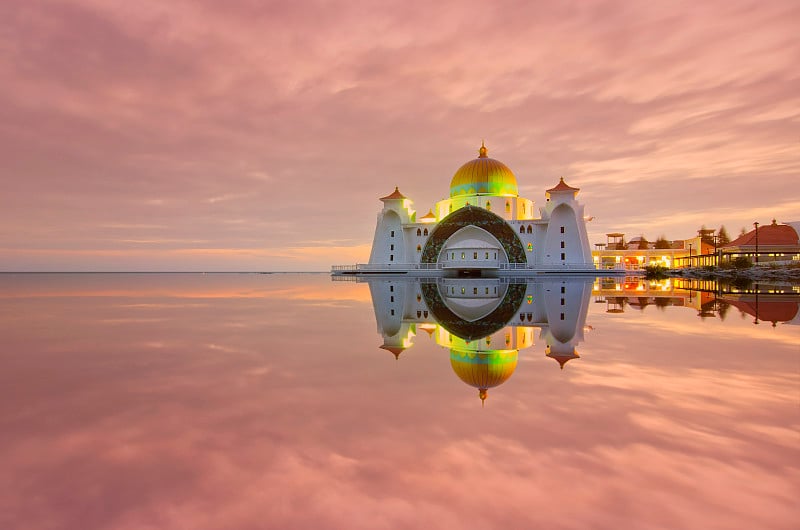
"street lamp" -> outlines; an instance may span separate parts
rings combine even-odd
[[[758,228],[759,224],[758,222],[754,222],[755,232],[755,263],[757,264],[759,263],[759,259],[758,238]]]

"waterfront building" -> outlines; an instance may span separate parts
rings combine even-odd
[[[728,264],[738,257],[745,257],[760,264],[781,263],[800,263],[800,243],[797,231],[793,224],[778,224],[774,218],[770,224],[757,227],[726,244],[719,247],[719,264]]]
[[[800,262],[800,247],[796,223],[779,224],[774,218],[771,224],[759,226],[728,243],[717,245],[707,241],[714,241],[713,230],[700,230],[696,237],[683,240],[667,241],[669,248],[656,248],[654,243],[643,243],[638,237],[626,242],[624,233],[608,233],[606,243],[597,243],[592,253],[594,262],[598,269],[612,269],[639,270],[651,265],[658,265],[667,268],[700,267],[707,266],[728,266],[738,257],[745,257],[758,264],[796,263]]]
[[[643,241],[641,237],[636,237],[626,242],[624,233],[606,233],[607,242],[595,244],[595,249],[592,253],[596,268],[604,270],[622,269],[627,270],[639,270],[651,265],[656,265],[668,268],[678,267],[683,261],[687,261],[690,254],[697,260],[697,256],[713,248],[701,240],[700,236],[686,240],[667,241],[669,248],[655,248],[655,243]]]
[[[488,157],[488,149],[482,143],[477,158],[464,163],[451,178],[448,198],[438,201],[425,215],[418,217],[411,200],[397,189],[380,199],[384,205],[378,216],[368,265],[333,267],[333,273],[405,272],[421,271],[425,274],[459,275],[490,276],[506,271],[595,271],[584,216],[584,206],[576,199],[580,189],[568,185],[563,178],[554,186],[545,191],[545,204],[537,208],[533,200],[520,196],[516,176],[504,163]]]

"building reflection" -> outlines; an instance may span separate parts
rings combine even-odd
[[[622,278],[598,278],[550,277],[544,279],[496,278],[436,278],[422,279],[390,277],[357,279],[369,285],[378,332],[384,338],[380,348],[391,352],[398,360],[404,351],[414,346],[417,334],[423,331],[449,352],[452,370],[461,381],[475,388],[481,401],[485,401],[490,390],[508,381],[516,370],[521,353],[534,347],[536,334],[546,356],[556,361],[561,370],[571,360],[580,358],[577,346],[583,342],[589,303],[604,304],[606,313],[623,315],[627,312],[680,307],[695,310],[701,319],[716,318],[724,320],[733,308],[759,322],[800,324],[800,292],[797,286],[782,287],[761,285],[725,286],[709,281],[700,282],[677,279],[650,281],[638,276]]]
[[[412,348],[418,329],[430,334],[439,346],[449,350],[452,371],[465,383],[476,388],[481,401],[485,401],[489,390],[502,384],[512,376],[516,368],[521,350],[530,349],[534,344],[534,334],[538,329],[539,341],[544,342],[545,355],[555,360],[563,368],[568,361],[580,357],[575,347],[584,340],[583,332],[592,289],[592,279],[560,278],[537,280],[498,278],[451,278],[421,279],[394,278],[390,279],[363,279],[369,284],[378,330],[383,338],[381,348],[390,352],[398,359],[405,349]]]
[[[592,292],[595,303],[606,304],[606,313],[623,313],[627,310],[643,311],[648,305],[663,309],[668,306],[693,308],[701,319],[716,318],[723,320],[728,317],[731,309],[737,309],[742,316],[751,316],[755,324],[767,322],[775,326],[781,324],[800,325],[800,286],[767,284],[763,283],[726,284],[715,281],[677,278],[653,281],[640,276],[621,278],[597,278],[593,284]]]

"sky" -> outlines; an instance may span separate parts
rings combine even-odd
[[[367,261],[381,197],[399,186],[421,215],[448,194],[450,178],[485,140],[490,155],[513,169],[522,195],[544,205],[544,192],[563,176],[586,206],[590,243],[603,242],[609,231],[673,239],[692,237],[701,226],[725,226],[732,237],[753,223],[800,221],[800,38],[800,4],[790,1],[565,2],[561,1],[431,2],[228,1],[112,2],[100,0],[5,0],[0,7],[0,179],[0,271],[120,271],[329,270],[331,265]]]

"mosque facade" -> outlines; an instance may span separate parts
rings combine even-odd
[[[562,272],[595,271],[584,218],[584,206],[576,199],[579,189],[568,185],[563,178],[545,193],[545,204],[537,208],[533,200],[520,196],[515,175],[505,164],[488,156],[488,150],[482,143],[477,157],[463,164],[451,179],[449,197],[438,202],[424,216],[417,216],[412,201],[397,189],[380,199],[384,206],[379,213],[368,264],[334,268],[332,272],[347,273],[437,271],[444,273],[492,276],[503,272],[557,270]]]

